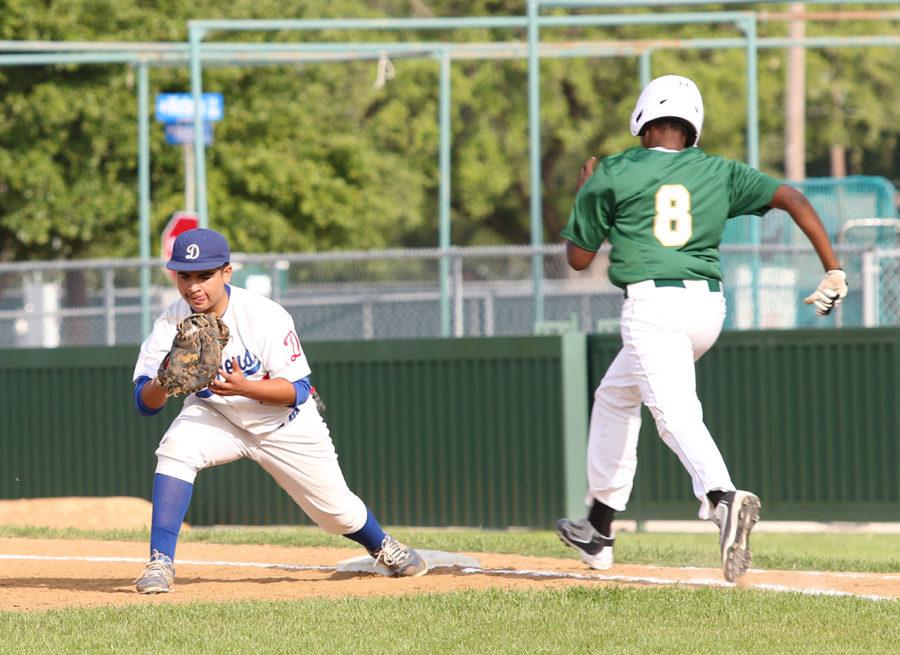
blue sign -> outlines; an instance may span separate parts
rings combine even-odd
[[[193,123],[186,123],[170,123],[165,125],[165,134],[167,143],[174,145],[191,144],[194,142],[194,127]],[[204,122],[203,136],[205,145],[210,145],[213,141],[213,130],[212,123],[208,122]]]
[[[156,98],[155,112],[157,121],[164,123],[177,123],[193,121],[194,117],[194,105],[192,93],[159,93]],[[224,101],[222,93],[203,93],[201,101],[204,121],[218,121],[222,119],[224,114]]]

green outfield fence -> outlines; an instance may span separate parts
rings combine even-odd
[[[583,335],[562,336],[481,339],[351,342],[323,342],[304,345],[314,368],[313,382],[321,391],[328,408],[326,414],[348,483],[387,523],[417,525],[548,526],[566,507],[565,430],[582,441],[586,423],[586,355]],[[153,418],[141,418],[133,408],[130,383],[136,347],[0,350],[0,498],[19,498],[79,495],[126,495],[150,498],[156,445],[177,411],[178,401]],[[243,461],[201,472],[187,520],[195,524],[284,524],[308,522],[287,495],[253,462]],[[580,472],[582,452],[569,453]]]
[[[839,331],[765,331],[724,333],[712,350],[697,363],[697,382],[706,421],[728,464],[735,485],[759,492],[767,518],[783,520],[900,521],[900,385],[900,329],[857,329]],[[656,436],[654,423],[645,408],[639,447],[639,466],[630,511],[635,518],[680,518],[693,515],[696,509],[686,471]],[[619,345],[614,339],[592,335],[589,339],[591,385],[597,384]]]
[[[581,513],[584,487],[584,446],[590,395],[618,348],[617,336],[572,333],[558,336],[307,343],[316,383],[328,404],[327,416],[348,482],[387,524],[550,527],[561,514]],[[895,521],[900,519],[900,446],[898,442],[900,335],[899,329],[728,332],[698,365],[698,384],[708,424],[728,461],[736,484],[760,492],[765,518],[789,520]],[[0,350],[0,498],[127,495],[150,498],[157,442],[177,410],[176,403],[155,418],[140,418],[132,408],[130,379],[136,347]],[[200,473],[188,520],[196,525],[308,523],[290,499],[253,462],[239,462]],[[696,512],[688,478],[675,457],[656,436],[652,420],[645,416],[634,496],[626,518],[691,518]]]

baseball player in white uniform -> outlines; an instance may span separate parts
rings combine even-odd
[[[691,476],[694,494],[700,502],[700,518],[713,520],[719,525],[721,560],[725,579],[732,581],[750,566],[749,534],[759,517],[760,499],[753,493],[736,489],[724,461],[704,422],[695,384],[694,363],[717,341],[726,313],[718,249],[728,218],[748,214],[761,215],[772,206],[787,211],[812,243],[826,272],[817,290],[806,299],[822,317],[830,313],[847,293],[846,279],[818,216],[804,195],[743,163],[708,155],[697,147],[704,117],[702,96],[694,83],[685,77],[668,75],[655,79],[642,91],[632,115],[631,132],[642,144],[597,162],[591,157],[582,168],[575,204],[562,236],[566,239],[569,264],[578,271],[587,267],[606,238],[611,242],[609,277],[626,292],[620,323],[623,346],[596,390],[590,423],[587,459],[589,516],[581,520],[560,519],[556,528],[561,539],[579,552],[582,560],[594,569],[609,569],[613,562],[612,522],[615,512],[624,510],[631,493],[637,462],[637,444],[641,421],[641,404],[648,406],[663,441],[674,451]]]
[[[231,331],[218,377],[208,388],[187,397],[181,410],[163,437],[156,452],[158,461],[154,481],[149,564],[135,583],[138,593],[171,592],[176,572],[173,564],[179,531],[189,504],[198,471],[247,457],[259,463],[315,523],[329,533],[340,534],[364,546],[371,556],[385,564],[396,576],[420,576],[428,570],[420,555],[385,533],[370,509],[349,489],[342,474],[328,428],[310,395],[310,367],[289,313],[272,300],[229,284],[231,277],[230,252],[226,239],[216,231],[200,228],[183,233],[176,239],[167,268],[176,272],[176,284],[181,298],[170,305],[156,321],[151,334],[142,345],[133,375],[135,404],[142,415],[154,415],[164,406],[168,397],[156,379],[158,367],[170,350],[178,322],[195,312],[218,315]]]

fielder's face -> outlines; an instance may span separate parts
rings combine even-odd
[[[214,313],[221,317],[228,305],[228,296],[225,286],[231,280],[233,267],[229,264],[222,267],[210,270],[198,271],[178,271],[176,278],[176,282],[179,293],[196,313]]]

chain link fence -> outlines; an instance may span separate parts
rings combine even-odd
[[[601,250],[591,267],[578,273],[567,266],[563,244],[535,248],[520,246],[499,247],[301,254],[234,254],[234,283],[274,298],[291,313],[304,340],[341,340],[461,336],[521,335],[576,329],[589,332],[616,332],[623,293],[607,280],[608,250]],[[178,296],[173,282],[158,260],[133,259],[0,264],[0,348],[140,344],[153,319]],[[781,328],[825,326],[801,300],[818,284],[823,271],[809,244],[723,245],[722,264],[729,310],[726,329]],[[842,327],[900,325],[900,249],[851,244],[839,247],[852,291],[840,309],[837,324]],[[532,266],[535,256],[544,264],[536,290]],[[543,305],[543,322],[535,322],[535,299]]]
[[[461,336],[519,335],[577,329],[588,332],[616,332],[623,296],[607,277],[608,249],[603,249],[589,269],[578,273],[568,268],[563,244],[538,247],[519,246],[300,254],[234,254],[234,283],[271,297],[291,312],[302,338],[309,340],[339,340]],[[823,271],[807,239],[783,211],[772,210],[764,220],[743,218],[728,221],[721,246],[725,293],[729,308],[726,329],[817,327],[892,326],[900,324],[900,221],[895,214],[895,188],[884,178],[861,176],[844,178],[818,178],[796,183],[816,207],[845,267],[851,292],[833,321],[821,322],[801,300],[817,286]],[[141,343],[156,316],[178,296],[171,278],[158,260],[120,260],[62,261],[0,264],[0,348]]]
[[[862,262],[863,292],[861,301],[863,306],[863,324],[867,326],[900,325],[900,248],[890,249],[873,248],[863,254]]]

